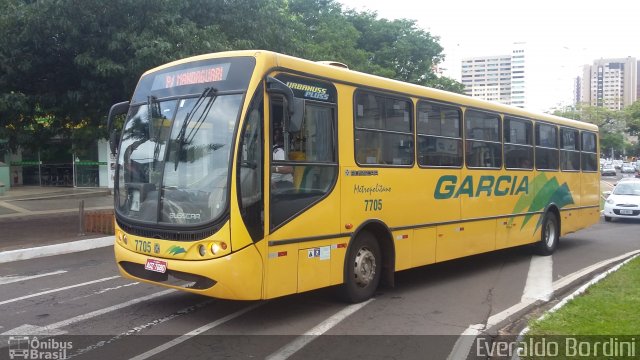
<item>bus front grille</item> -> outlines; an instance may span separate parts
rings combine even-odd
[[[146,270],[143,264],[141,264],[125,261],[121,261],[119,264],[123,270],[132,276],[146,280],[184,288],[202,290],[210,288],[216,284],[216,281],[203,276],[178,271],[169,269],[164,273],[160,273]]]

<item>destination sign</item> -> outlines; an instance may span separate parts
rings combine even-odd
[[[230,67],[230,63],[224,63],[211,66],[203,66],[183,69],[166,73],[159,74],[155,76],[152,86],[151,91],[166,89],[170,89],[176,87],[190,85],[211,83],[225,81],[229,72]]]

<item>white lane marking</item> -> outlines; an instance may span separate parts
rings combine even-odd
[[[177,338],[170,341],[162,345],[130,359],[131,360],[143,360],[153,356],[182,343],[197,335],[221,325],[242,315],[264,304],[264,302],[260,302],[231,314],[205,325]]]
[[[68,272],[65,270],[60,270],[52,272],[29,276],[12,276],[0,277],[0,285],[10,284],[12,283],[30,280],[47,276],[62,274]]]
[[[115,305],[77,316],[52,324],[40,327],[32,325],[26,324],[19,327],[0,334],[1,335],[58,335],[65,332],[58,331],[58,329],[108,313],[117,310],[133,305],[149,300],[172,293],[178,291],[174,289],[170,289],[156,293],[155,293],[119,304]]]
[[[85,295],[72,298],[67,300],[61,301],[59,302],[62,303],[67,303],[92,296],[97,295],[103,294],[109,291],[115,290],[140,284],[139,282],[131,282],[133,283],[128,283],[126,284],[113,287],[105,288],[101,289],[90,294]]]
[[[314,340],[319,336],[323,334],[348,317],[368,304],[375,299],[369,299],[369,300],[361,303],[350,305],[346,307],[302,335],[296,338],[295,340],[284,346],[272,354],[266,357],[266,360],[282,360],[287,359],[295,353]]]
[[[146,329],[163,323],[173,319],[190,313],[206,306],[217,300],[211,299],[206,301],[184,308],[162,318],[151,321],[145,324],[134,327],[113,337],[106,341],[101,341],[97,343],[78,350],[73,354],[67,357],[69,359],[76,356],[85,354],[89,352],[110,344],[124,337],[136,334]]]
[[[17,217],[24,218],[37,215],[59,214],[64,213],[75,213],[79,212],[77,207],[73,209],[42,210],[44,211],[32,211],[20,208],[18,208],[23,210],[19,211],[16,209],[12,209],[19,212],[18,214],[12,213],[14,214],[6,214],[0,215],[0,219],[5,218]],[[104,210],[108,210],[113,209],[113,206],[102,206],[100,207],[86,207],[84,211]],[[9,207],[4,205],[2,206]]]
[[[3,305],[14,302],[19,301],[26,299],[44,295],[61,291],[67,290],[73,288],[84,286],[101,282],[112,280],[121,277],[119,276],[111,276],[113,277],[108,277],[91,281],[59,288],[49,290],[41,292],[20,297],[3,301],[0,302],[0,306]]]
[[[7,331],[1,334],[0,335],[19,336],[33,335],[44,336],[56,336],[65,334],[67,332],[61,330],[53,329],[45,329],[41,327],[34,325],[24,324],[20,326]],[[4,342],[1,344],[6,345],[6,343]]]
[[[521,301],[525,301],[529,299],[548,301],[553,294],[553,261],[552,256],[533,256],[531,259],[529,270]]]
[[[5,201],[0,201],[0,206],[4,207],[19,213],[20,214],[29,214],[33,213],[33,212],[27,209],[11,204]],[[17,214],[7,214],[15,216]]]
[[[4,263],[37,258],[64,254],[83,251],[103,247],[112,246],[115,240],[115,236],[109,236],[107,237],[95,238],[64,243],[45,246],[32,248],[12,250],[8,251],[0,252],[0,263]]]
[[[452,349],[452,350],[447,358],[449,360],[466,359],[469,353],[477,335],[481,334],[485,327],[483,324],[475,324],[468,327],[458,338]]]

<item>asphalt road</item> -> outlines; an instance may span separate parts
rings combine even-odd
[[[14,334],[37,335],[41,341],[70,341],[72,346],[64,355],[89,359],[151,358],[156,359],[196,358],[343,359],[443,359],[448,357],[460,341],[459,335],[475,324],[484,324],[534,293],[527,292],[538,268],[549,274],[554,284],[583,268],[640,248],[638,233],[640,222],[620,221],[600,224],[562,238],[556,253],[548,258],[532,257],[530,248],[524,247],[495,252],[396,273],[396,288],[381,289],[370,302],[350,306],[338,301],[332,288],[266,301],[242,302],[211,299],[119,278],[114,264],[112,247],[58,256],[0,264],[0,336],[0,359],[9,357],[9,350],[17,346],[6,342]],[[521,315],[505,316],[506,323],[517,321]],[[564,294],[548,294],[551,299]]]

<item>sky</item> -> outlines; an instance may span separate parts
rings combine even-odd
[[[346,8],[362,11],[368,10],[377,12],[379,18],[394,19],[404,18],[416,20],[419,27],[439,38],[439,43],[444,49],[445,60],[442,66],[444,75],[460,81],[461,77],[461,60],[468,57],[502,55],[510,55],[515,42],[526,42],[527,90],[527,108],[539,111],[548,111],[553,108],[571,104],[573,100],[573,82],[576,76],[581,76],[583,66],[601,58],[625,58],[630,56],[640,60],[640,0],[597,1],[591,0],[474,0],[336,0]]]

